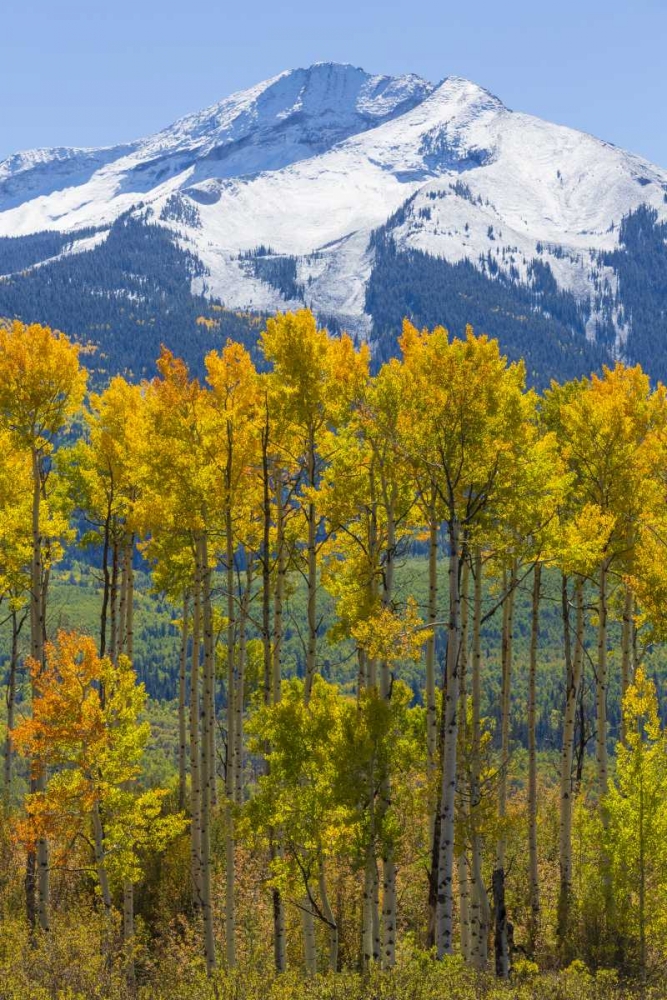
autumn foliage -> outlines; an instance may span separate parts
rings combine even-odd
[[[667,745],[652,652],[667,634],[667,394],[640,370],[621,364],[539,394],[527,388],[523,363],[509,363],[491,337],[403,326],[397,356],[373,373],[369,348],[329,333],[305,310],[268,319],[258,345],[261,363],[232,341],[203,358],[201,379],[164,348],[154,378],[135,385],[119,376],[89,395],[75,343],[40,326],[0,326],[0,601],[7,612],[7,711],[1,846],[7,875],[0,878],[0,966],[19,983],[13,995],[266,996],[420,996],[623,996],[622,979],[660,990],[666,968]],[[157,740],[135,645],[135,609],[149,588],[170,606],[179,663],[175,700],[159,708],[173,733],[158,782],[146,762]],[[60,629],[51,594],[60,559],[77,546],[96,572],[94,630]],[[547,687],[561,708],[545,741],[539,694]],[[22,981],[12,954],[30,942],[29,970]],[[61,968],[68,961],[82,973],[68,982]]]

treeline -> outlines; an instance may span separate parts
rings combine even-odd
[[[639,369],[621,366],[537,393],[526,390],[524,364],[507,362],[492,339],[403,326],[400,355],[370,375],[368,349],[320,328],[306,310],[269,319],[261,336],[264,372],[238,342],[206,355],[203,383],[165,349],[155,379],[136,385],[116,376],[102,393],[89,394],[75,344],[40,326],[0,328],[0,585],[13,636],[4,763],[5,822],[15,848],[4,891],[3,910],[30,931],[34,949],[56,940],[73,912],[95,912],[106,969],[121,968],[130,990],[173,953],[203,956],[207,975],[268,961],[267,940],[275,972],[391,969],[420,948],[427,964],[457,954],[480,977],[492,966],[500,979],[582,961],[646,981],[664,971],[667,904],[667,741],[643,651],[665,635],[667,394]],[[144,720],[145,694],[133,670],[136,548],[152,566],[153,586],[179,608],[178,774],[173,789],[147,787],[140,767],[151,729]],[[102,585],[97,635],[48,631],[49,583],[77,515],[89,527],[79,542],[98,547]],[[560,746],[540,760],[537,742],[544,579],[557,578],[562,641]],[[495,727],[481,706],[490,655],[482,630],[496,620],[501,674]],[[426,601],[396,586],[400,554],[419,543]],[[332,647],[354,663],[352,678],[341,687],[320,676]],[[528,646],[516,643],[516,595],[522,586],[531,593]],[[525,748],[513,747],[509,722],[518,697],[525,697]],[[31,786],[20,803],[14,800],[16,753],[30,761]],[[301,671],[285,661],[288,617],[303,647]],[[335,604],[335,621],[325,638],[322,627],[323,590]],[[406,682],[420,662],[426,677],[422,698]],[[288,615],[298,579],[305,597],[302,616]],[[618,664],[619,705],[610,705],[610,664]],[[86,430],[73,444],[64,432],[76,419]],[[29,633],[30,657],[21,664],[21,629]],[[593,705],[583,697],[585,678],[593,685]],[[609,716],[621,721],[614,741]]]

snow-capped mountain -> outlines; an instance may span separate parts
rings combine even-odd
[[[378,336],[378,316],[371,309],[369,288],[379,264],[380,249],[389,245],[407,270],[428,258],[450,266],[464,263],[486,279],[532,294],[531,307],[550,317],[564,303],[560,323],[613,354],[631,356],[634,305],[624,296],[627,284],[619,254],[629,253],[628,220],[641,210],[664,246],[663,227],[667,219],[667,171],[591,136],[508,109],[498,98],[468,80],[449,76],[436,86],[415,76],[374,76],[347,65],[317,64],[307,69],[290,70],[189,117],[146,139],[103,149],[53,149],[19,153],[0,163],[0,237],[21,237],[28,256],[15,254],[20,242],[0,240],[13,254],[1,255],[0,307],[3,312],[3,287],[20,273],[40,268],[46,282],[53,262],[100,247],[121,216],[159,225],[189,255],[191,292],[220,300],[227,309],[265,311],[305,304],[363,337]]]

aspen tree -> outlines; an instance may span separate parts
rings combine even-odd
[[[537,813],[538,809],[537,788],[537,741],[536,734],[537,694],[537,672],[539,629],[539,607],[541,595],[541,563],[537,560],[533,573],[533,581],[530,650],[528,698],[528,737],[529,771],[528,786],[529,856],[530,906],[528,945],[530,955],[535,954],[539,929],[540,899],[537,832]]]
[[[276,406],[282,422],[289,427],[291,446],[299,466],[300,486],[297,497],[304,522],[303,571],[307,585],[307,626],[305,680],[305,697],[308,702],[316,669],[318,631],[317,608],[317,558],[321,543],[318,534],[324,526],[317,510],[316,493],[321,477],[323,458],[320,450],[322,439],[332,427],[340,425],[359,394],[367,376],[368,352],[356,353],[350,337],[332,338],[325,329],[319,329],[311,312],[303,310],[297,313],[288,313],[269,320],[262,336],[262,347],[265,357],[273,365],[271,376],[275,390]]]
[[[6,809],[11,800],[14,752],[11,733],[15,722],[16,696],[19,666],[19,636],[25,622],[29,603],[31,548],[25,527],[30,523],[32,497],[31,464],[27,451],[15,446],[10,432],[0,431],[0,602],[4,602],[11,622],[11,640],[6,698],[7,712],[7,730],[4,749],[3,779],[3,799]]]
[[[64,455],[64,470],[72,499],[82,512],[92,530],[86,535],[86,541],[102,541],[103,596],[100,619],[100,656],[104,656],[107,646],[112,663],[117,666],[119,655],[126,655],[131,664],[133,657],[133,595],[134,515],[139,489],[137,464],[143,427],[143,397],[141,388],[116,377],[103,393],[91,395],[85,418],[88,435]],[[127,954],[127,974],[129,982],[134,983],[134,887],[131,880],[126,879],[123,886],[123,936]],[[95,826],[96,842],[101,853],[104,840],[103,818],[98,808]],[[108,563],[110,549],[112,554],[112,570],[110,575]],[[100,693],[104,701],[105,693],[103,687]],[[103,894],[108,898],[108,887]],[[110,624],[110,636],[106,635]]]
[[[236,658],[237,632],[239,636],[239,656],[243,656],[247,591],[241,602],[241,615],[237,614],[235,595],[235,576],[234,555],[237,539],[243,540],[246,529],[238,523],[246,514],[250,487],[249,468],[258,458],[259,434],[258,430],[259,388],[257,374],[247,351],[239,345],[229,342],[220,354],[212,351],[206,358],[207,378],[212,390],[211,398],[214,428],[213,439],[216,444],[208,460],[217,463],[223,485],[222,510],[224,519],[227,589],[227,740],[226,795],[226,951],[227,963],[230,968],[236,964],[235,857],[235,843],[233,805],[243,775],[235,773],[242,762],[238,747],[241,736],[243,697],[240,681],[242,665]],[[246,559],[251,559],[246,546]]]
[[[300,569],[306,581],[307,593],[307,622],[304,697],[308,704],[317,667],[318,619],[318,554],[323,543],[324,524],[316,504],[316,492],[320,482],[323,462],[321,451],[322,437],[343,418],[357,396],[366,376],[367,354],[357,355],[350,338],[345,334],[339,339],[331,338],[326,330],[318,328],[311,311],[302,310],[297,313],[286,313],[269,320],[260,340],[264,355],[273,367],[271,375],[278,418],[287,431],[299,472],[299,482],[295,497],[303,522],[303,542],[301,548]],[[302,905],[306,964],[314,971],[314,925],[311,902],[306,899]]]
[[[55,865],[65,862],[73,844],[82,837],[92,845],[95,868],[103,904],[110,911],[112,885],[136,879],[140,871],[140,852],[149,844],[159,852],[172,837],[180,833],[183,824],[180,817],[159,815],[166,790],[158,789],[137,793],[131,790],[151,731],[148,724],[137,721],[147,699],[126,657],[121,656],[117,665],[97,655],[93,638],[60,631],[56,643],[46,643],[44,662],[29,661],[35,692],[32,717],[23,720],[14,731],[15,744],[24,753],[48,767],[48,778],[44,788],[30,793],[27,803],[27,817],[20,827],[21,836],[29,843],[43,836],[52,840]]]
[[[615,780],[611,781],[607,798],[609,847],[614,874],[613,882],[617,905],[618,931],[633,943],[642,990],[649,977],[651,950],[663,937],[665,915],[667,808],[664,801],[667,788],[667,736],[661,725],[655,685],[641,665],[625,696],[624,709],[627,725],[625,742],[619,741],[616,746],[617,764]]]
[[[210,462],[211,409],[208,393],[190,376],[185,364],[164,349],[158,364],[160,376],[146,388],[147,432],[143,460],[145,480],[142,485],[142,523],[152,529],[147,554],[159,549],[161,533],[171,530],[178,533],[184,547],[188,546],[191,554],[193,618],[191,652],[190,713],[191,858],[194,903],[201,908],[204,934],[204,952],[209,975],[217,965],[213,929],[214,920],[210,887],[211,872],[210,839],[211,812],[214,800],[213,785],[216,779],[214,763],[214,688],[212,677],[214,651],[210,595],[212,566],[209,557],[209,535],[217,527],[216,518],[221,487],[217,470]],[[151,445],[158,437],[163,443],[158,452]],[[153,537],[156,524],[158,528],[155,543]]]
[[[528,674],[528,874],[529,892],[528,953],[534,954],[539,931],[540,905],[537,829],[538,804],[537,789],[537,676],[542,566],[551,563],[557,556],[560,525],[559,516],[570,488],[570,478],[559,455],[556,434],[543,426],[536,409],[537,398],[532,393],[525,396],[526,419],[514,443],[513,493],[507,500],[490,536],[496,551],[496,558],[504,559],[509,565],[504,571],[502,646],[501,751],[499,782],[499,809],[500,831],[497,847],[495,884],[504,896],[505,858],[505,832],[503,824],[506,815],[508,774],[510,758],[510,719],[514,610],[519,579],[532,570],[533,579]],[[496,940],[500,950],[496,961],[504,977],[509,973],[510,954],[505,926],[497,929]]]
[[[588,505],[578,508],[576,495],[570,492],[560,518],[556,560],[562,571],[561,601],[564,626],[565,688],[564,710],[560,768],[559,850],[559,870],[560,874],[557,927],[559,946],[565,955],[570,927],[570,917],[572,890],[572,832],[574,787],[572,770],[573,764],[577,706],[579,702],[583,675],[585,619],[584,598],[585,581],[599,564],[612,524],[611,517],[600,515],[599,508]],[[574,579],[572,594],[567,586],[570,575]]]
[[[285,417],[284,408],[280,406],[281,392],[269,373],[258,376],[256,391],[256,430],[257,440],[256,477],[251,488],[255,514],[247,523],[252,539],[244,546],[247,560],[246,587],[240,599],[240,627],[239,660],[243,655],[242,647],[245,642],[245,624],[250,614],[251,573],[261,571],[261,626],[263,670],[263,700],[266,707],[279,703],[281,696],[284,626],[284,606],[288,573],[292,563],[293,540],[289,529],[291,521],[298,510],[291,500],[297,487],[298,463],[292,453],[290,429]],[[271,890],[274,931],[274,959],[276,970],[282,973],[286,968],[286,948],[285,903],[278,885],[274,884]],[[278,829],[269,836],[270,865],[284,854],[281,833]],[[237,704],[236,743],[241,748],[242,712]],[[267,758],[270,748],[265,747],[263,767],[268,768]],[[243,681],[240,676],[239,689],[242,693]],[[237,770],[237,786],[240,778]]]
[[[383,367],[367,389],[360,406],[360,430],[367,448],[369,481],[368,503],[371,516],[370,533],[380,558],[380,573],[379,604],[387,613],[396,610],[395,585],[395,569],[401,541],[409,527],[408,521],[414,502],[405,464],[396,448],[401,402],[402,383],[400,365],[388,364]],[[382,848],[383,883],[382,906],[382,963],[384,968],[392,968],[395,962],[396,930],[396,880],[395,847],[390,837],[384,836]],[[382,781],[378,820],[382,825],[392,805],[391,773],[387,770]],[[388,702],[392,695],[391,659],[385,655],[380,660],[380,696]]]
[[[458,846],[457,861],[459,896],[460,942],[461,955],[466,963],[470,963],[472,956],[471,909],[471,892],[470,865],[466,832],[469,826],[470,802],[470,790],[467,783],[465,771],[459,768],[461,772],[458,784],[461,841]],[[468,739],[468,722],[467,683],[468,661],[469,619],[469,597],[470,565],[468,559],[463,564],[461,589],[462,611],[459,704],[459,758],[464,758]]]
[[[338,433],[338,446],[335,450],[320,493],[320,503],[327,516],[332,533],[324,579],[327,587],[337,599],[340,634],[354,634],[355,628],[373,618],[381,608],[390,613],[396,609],[395,584],[395,564],[401,546],[411,529],[410,518],[414,504],[413,492],[405,464],[396,448],[397,423],[401,405],[400,366],[395,362],[384,366],[367,387],[357,411]],[[382,847],[383,884],[382,903],[382,963],[390,969],[395,961],[396,925],[396,878],[394,845],[385,837]],[[391,663],[387,657],[378,659],[360,646],[357,652],[369,668],[359,681],[358,696],[365,689],[377,689],[383,700],[391,700],[392,682]],[[362,935],[368,943],[371,939],[370,926],[375,923],[374,912],[376,858],[369,853],[366,868],[366,928]],[[384,827],[392,806],[391,775],[387,771],[383,777],[380,800],[373,816],[373,826]],[[341,556],[345,557],[346,569],[341,573]],[[374,840],[372,836],[369,841],[369,852]],[[378,679],[376,661],[380,669]]]
[[[482,871],[482,836],[479,816],[481,804],[481,767],[482,745],[481,706],[481,638],[483,563],[481,548],[478,543],[474,548],[473,564],[474,586],[471,699],[471,753],[470,776],[471,884],[471,940],[470,957],[472,965],[479,970],[485,970],[487,963],[488,935],[490,920],[490,908]]]
[[[330,938],[329,963],[333,971],[337,970],[339,930],[328,901],[324,865],[333,845],[324,838],[325,829],[332,835],[336,807],[335,798],[336,756],[331,747],[339,742],[340,708],[335,689],[316,677],[311,699],[306,707],[301,681],[285,682],[280,702],[260,708],[249,727],[255,739],[251,746],[268,752],[269,767],[259,780],[257,791],[246,807],[249,820],[255,830],[262,829],[270,839],[279,825],[285,852],[272,858],[272,874],[284,894],[291,885],[300,896],[299,909],[302,917],[306,909],[312,921],[303,920],[305,972],[311,976],[318,970],[314,923],[318,919],[327,929]]]
[[[86,384],[86,374],[79,364],[78,348],[62,334],[36,324],[28,326],[16,321],[8,328],[0,326],[0,421],[13,435],[18,445],[28,451],[32,467],[32,504],[31,527],[32,546],[30,600],[30,646],[32,659],[39,664],[44,662],[48,568],[45,562],[44,511],[51,460],[58,434],[67,427],[81,406]],[[26,882],[28,915],[32,922],[35,912],[35,862],[37,871],[37,913],[42,930],[49,930],[50,876],[47,840],[43,837],[38,840],[36,858],[30,854]],[[38,769],[34,774],[35,791],[44,791],[46,774]]]
[[[651,394],[648,377],[638,368],[629,368],[617,363],[614,369],[605,368],[603,374],[562,387],[554,386],[546,398],[546,406],[560,426],[562,434],[562,453],[574,475],[574,487],[580,502],[598,510],[598,518],[607,518],[608,530],[595,575],[598,590],[597,609],[596,706],[596,774],[603,826],[608,827],[604,800],[609,787],[607,705],[608,671],[608,621],[610,592],[615,576],[631,559],[637,528],[647,504],[647,492],[651,487],[650,460],[652,435],[656,422],[662,425],[662,408]],[[611,934],[614,919],[611,863],[607,852],[603,849],[601,859],[605,898],[606,931]]]
[[[445,730],[438,853],[436,947],[438,957],[453,953],[453,890],[454,828],[457,772],[458,714],[461,629],[461,581],[462,561],[467,555],[470,531],[489,513],[488,507],[501,498],[511,483],[512,443],[526,419],[522,366],[507,366],[495,343],[484,337],[476,338],[469,328],[466,339],[450,341],[444,328],[421,334],[406,321],[400,343],[408,376],[405,415],[401,438],[402,448],[413,464],[428,469],[436,485],[443,510],[449,550],[448,570],[449,618],[447,633],[446,691],[444,708]]]

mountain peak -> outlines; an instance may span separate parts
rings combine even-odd
[[[461,105],[473,106],[480,110],[508,110],[502,101],[489,90],[463,76],[451,75],[444,78],[434,89],[433,94],[450,102],[455,102]]]
[[[266,145],[270,135],[281,134],[280,144],[285,145],[285,133],[299,131],[302,139],[305,133],[315,152],[320,152],[334,143],[398,115],[423,101],[433,90],[433,85],[413,74],[399,77],[375,75],[348,64],[322,62],[306,67],[284,71],[244,91],[240,91],[200,112],[186,116],[141,144],[141,155],[156,155],[179,150],[228,147],[253,136]]]
[[[413,74],[386,76],[344,63],[320,62],[281,72],[131,145],[103,150],[41,150],[12,157],[0,165],[0,236],[32,236],[29,244],[12,251],[8,274],[70,254],[86,254],[106,236],[118,218],[132,212],[139,224],[154,223],[197,259],[196,287],[233,308],[267,310],[301,302],[365,335],[371,330],[365,295],[383,231],[401,254],[420,253],[453,263],[465,261],[480,271],[532,287],[540,274],[580,303],[593,337],[599,318],[591,311],[601,285],[615,291],[613,267],[603,262],[619,249],[622,219],[646,205],[661,223],[667,218],[667,173],[587,135],[510,110],[487,89],[462,76],[448,75],[436,86]],[[624,321],[611,313],[605,320],[608,337],[625,337]]]

